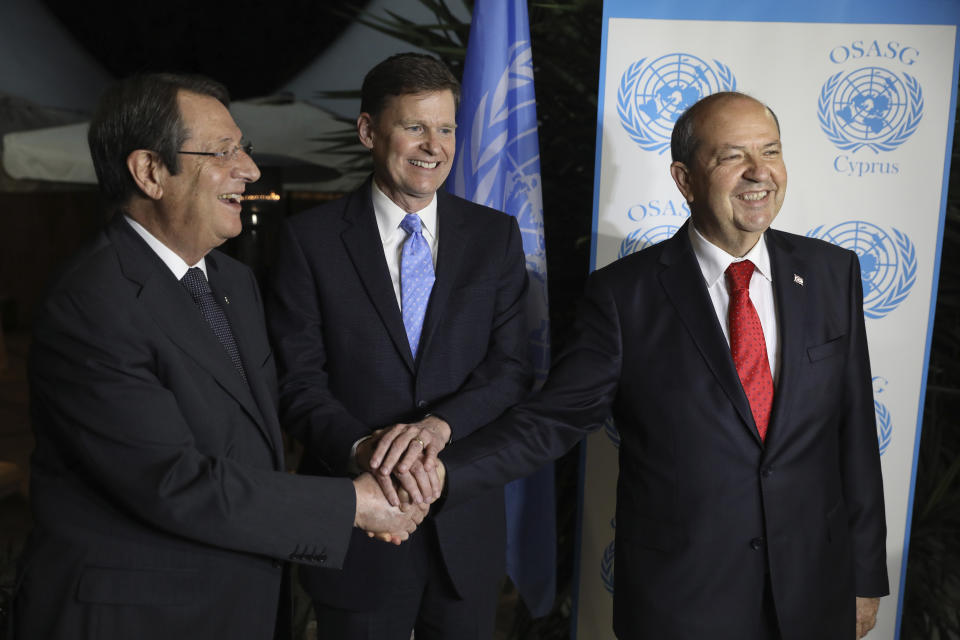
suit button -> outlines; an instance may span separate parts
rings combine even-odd
[[[763,544],[763,537],[757,537],[750,540],[750,545],[753,550],[758,550],[762,548]]]
[[[282,569],[283,565],[283,563],[279,560],[273,560],[272,565],[274,569]]]
[[[428,403],[424,400],[421,400],[417,402],[417,407],[422,409],[427,407]]]
[[[773,475],[773,469],[770,467],[764,467],[761,472],[761,476],[764,478],[768,478]]]

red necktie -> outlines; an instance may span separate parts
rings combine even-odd
[[[729,314],[730,343],[733,360],[751,409],[761,440],[765,439],[773,401],[773,384],[763,331],[757,312],[749,297],[749,284],[755,268],[751,261],[741,261],[730,264],[726,271],[726,279],[730,295]]]

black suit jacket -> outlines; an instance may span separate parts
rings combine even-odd
[[[276,378],[256,285],[251,270],[215,250],[205,258],[211,286],[230,320],[250,384],[244,383],[186,290],[121,215],[81,254],[53,288],[36,322],[29,366],[36,448],[32,462],[31,494],[35,526],[24,559],[25,572],[17,606],[22,638],[273,638],[284,559],[322,566],[341,566],[354,519],[355,493],[348,480],[295,477],[283,472],[281,436],[275,409]]]
[[[620,435],[615,544],[614,630],[620,638],[747,640],[764,637],[762,603],[767,574],[784,640],[845,640],[853,636],[855,597],[887,594],[884,509],[858,260],[854,253],[817,240],[771,230],[767,232],[780,339],[781,368],[767,440],[760,439],[684,225],[673,238],[595,272],[590,277],[575,339],[553,368],[543,392],[492,426],[442,452],[448,468],[448,503],[452,505],[475,491],[529,472],[544,461],[557,456],[612,413]]]
[[[519,228],[514,218],[441,191],[437,193],[439,243],[435,282],[427,309],[416,360],[412,356],[386,262],[372,204],[370,179],[346,197],[289,219],[282,233],[267,316],[281,374],[281,416],[285,427],[306,446],[301,472],[346,475],[353,443],[380,427],[415,421],[432,412],[449,422],[454,442],[493,420],[528,391],[530,380],[524,311],[527,278]],[[475,495],[469,502],[425,522],[421,529],[434,527],[447,571],[460,594],[482,584],[486,589],[504,574],[505,525],[502,486]],[[305,586],[314,598],[334,606],[356,610],[375,609],[390,593],[388,577],[410,547],[385,545],[356,532],[342,571],[302,571]]]

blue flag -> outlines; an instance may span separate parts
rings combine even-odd
[[[451,193],[516,216],[521,232],[530,284],[527,301],[530,352],[539,388],[549,371],[550,352],[547,283],[539,155],[532,55],[526,0],[477,0],[474,5],[458,117],[456,157],[447,186]],[[549,613],[556,593],[556,558],[554,476],[552,463],[532,476],[507,485],[505,492],[507,515],[507,571],[534,617]]]

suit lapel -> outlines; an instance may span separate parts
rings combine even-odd
[[[437,191],[438,249],[436,277],[425,316],[418,353],[423,354],[429,348],[431,340],[442,323],[447,301],[458,278],[463,258],[466,252],[468,237],[465,231],[462,211],[453,205],[445,191]]]
[[[278,469],[282,469],[283,461],[283,447],[273,399],[265,381],[260,373],[262,362],[250,361],[251,354],[261,353],[253,347],[267,339],[262,330],[258,330],[254,320],[261,317],[262,309],[253,308],[246,296],[240,294],[243,289],[235,289],[239,283],[229,281],[220,273],[215,256],[208,254],[206,262],[211,288],[215,297],[220,303],[228,319],[240,352],[247,378],[247,393],[240,397],[245,398],[252,394],[256,407],[244,406],[254,419],[266,440],[270,443],[274,453],[274,461]],[[267,353],[268,349],[265,344],[262,352]]]
[[[117,251],[124,275],[140,285],[139,298],[153,319],[170,340],[215,378],[219,385],[243,407],[271,445],[275,445],[267,430],[250,390],[238,374],[225,350],[212,331],[188,293],[163,263],[127,223],[118,214],[107,230]]]
[[[794,253],[792,244],[787,236],[774,230],[768,230],[765,235],[771,261],[774,295],[776,301],[780,347],[780,371],[774,396],[774,403],[771,419],[771,427],[767,435],[768,447],[773,442],[782,442],[785,435],[782,430],[789,422],[786,418],[790,413],[790,405],[795,399],[788,391],[795,378],[799,375],[799,367],[805,357],[803,329],[803,319],[807,310],[804,287],[795,280],[795,276],[801,276],[808,272],[805,262]]]
[[[742,419],[746,427],[759,444],[760,440],[750,408],[732,360],[727,342],[718,323],[717,315],[703,281],[703,276],[689,240],[688,222],[670,239],[665,241],[660,260],[664,268],[660,275],[661,284],[712,373]]]
[[[394,344],[409,368],[414,371],[413,358],[386,262],[373,208],[370,187],[370,179],[350,195],[343,214],[345,228],[341,235],[347,252],[364,287]]]

